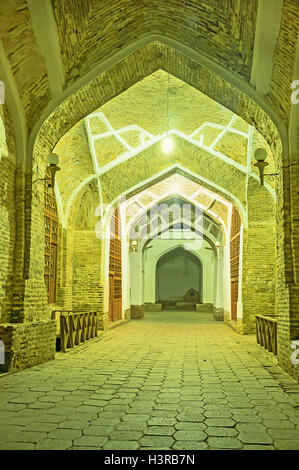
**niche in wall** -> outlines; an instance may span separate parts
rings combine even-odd
[[[202,302],[202,265],[200,261],[195,255],[181,247],[179,247],[166,253],[158,260],[156,267],[156,301],[161,302],[159,303],[184,301],[187,293],[191,289],[193,289],[199,293]]]

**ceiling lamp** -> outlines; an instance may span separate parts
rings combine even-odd
[[[169,153],[173,148],[173,142],[171,138],[172,137],[167,137],[164,141],[163,139],[162,146],[163,150],[165,153]]]

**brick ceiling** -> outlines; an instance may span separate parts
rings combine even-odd
[[[72,81],[79,75],[89,70],[99,61],[106,57],[112,51],[120,47],[119,40],[121,35],[121,47],[125,47],[141,35],[156,32],[193,46],[194,49],[216,58],[217,62],[224,65],[230,64],[231,70],[247,78],[250,76],[254,41],[254,36],[257,6],[257,0],[244,0],[240,1],[222,0],[173,0],[169,1],[161,0],[111,0],[107,1],[89,0],[64,0],[60,1],[52,0],[52,5],[56,22],[58,26],[59,39],[63,60],[63,67],[67,81]],[[65,41],[66,35],[70,39]]]
[[[166,131],[166,97],[169,83],[169,127],[188,136],[207,122],[226,127],[234,117],[233,128],[244,133],[248,132],[249,124],[260,131],[253,130],[251,154],[256,147],[270,145],[279,155],[281,151],[277,128],[286,143],[288,128],[298,128],[295,113],[291,114],[290,87],[296,64],[296,46],[299,27],[298,0],[275,1],[275,5],[281,4],[268,21],[258,0],[129,0],[44,0],[44,15],[39,0],[6,0],[0,4],[1,59],[6,78],[8,102],[12,112],[18,150],[32,165],[32,150],[36,141],[36,154],[45,155],[56,147],[65,163],[61,172],[63,178],[62,199],[69,200],[72,189],[77,187],[98,168],[110,163],[130,148],[136,148],[140,142],[139,130],[131,130],[124,136],[125,146],[113,134],[95,144],[95,159],[90,158],[90,140],[86,134],[82,118],[99,108],[114,130],[129,125],[137,125],[155,137]],[[193,139],[212,147],[237,165],[247,165],[248,143],[244,135],[226,132],[219,138],[219,128],[209,127],[204,132],[196,134]],[[196,161],[196,151],[185,146],[192,154],[192,160]],[[263,42],[271,49],[271,53],[263,52]],[[270,171],[277,171],[270,156]],[[258,38],[259,24],[265,24]],[[96,120],[92,124],[96,130],[99,124]],[[251,96],[251,91],[257,94],[257,100]]]
[[[0,51],[13,91],[19,95],[18,111],[24,115],[26,129],[30,133],[47,108],[51,104],[50,108],[61,99],[58,95],[89,74],[103,61],[141,41],[145,37],[150,35],[160,37],[162,42],[169,40],[205,57],[213,63],[249,83],[251,79],[256,45],[256,34],[258,11],[258,0],[150,0],[43,0],[6,0],[0,3],[0,31],[3,50]],[[269,18],[268,30],[275,29],[279,20],[278,37],[273,37],[273,68],[265,98],[287,122],[290,111],[290,84],[293,78],[299,19],[298,10],[298,0],[284,0],[274,20]],[[268,42],[268,31],[265,23],[264,41]],[[277,95],[281,103],[277,107]]]
[[[275,168],[271,151],[264,138],[252,127],[250,136],[250,126],[241,118],[220,104],[181,80],[160,69],[109,101],[84,120],[82,120],[63,136],[53,150],[60,156],[62,170],[57,177],[61,197],[64,205],[67,205],[74,192],[85,180],[88,185],[90,177],[100,171],[109,172],[111,163],[121,163],[132,156],[143,153],[142,136],[150,151],[151,141],[168,131],[174,130],[178,132],[181,140],[187,139],[187,143],[193,144],[192,153],[188,153],[190,158],[197,164],[198,172],[201,173],[199,144],[204,144],[206,152],[210,152],[213,159],[226,159],[230,162],[225,171],[233,173],[235,170],[234,165],[241,165],[246,171],[247,163],[248,150],[253,153],[256,148],[261,146],[266,148],[268,153],[269,168]],[[136,158],[135,173],[142,172],[144,158]],[[167,158],[169,166],[177,161],[179,149]],[[161,159],[165,158],[161,146],[153,142],[153,152],[159,151]],[[219,176],[222,175],[219,165]],[[117,136],[111,132],[118,132]]]
[[[230,204],[210,191],[198,184],[189,180],[185,177],[179,174],[172,174],[161,181],[152,185],[150,188],[142,191],[135,196],[129,199],[122,204],[126,209],[126,224],[142,215],[147,208],[151,208],[152,205],[162,203],[174,195],[178,195],[183,198],[188,202],[197,205],[211,217],[218,225],[221,221],[224,225],[228,225],[228,213]]]

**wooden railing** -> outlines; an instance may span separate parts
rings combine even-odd
[[[271,317],[270,316],[256,315],[256,331],[257,343],[277,356],[277,318]]]
[[[52,318],[55,319],[58,315],[60,318],[60,327],[61,349],[64,353],[68,349],[80,344],[92,338],[97,336],[97,312],[77,312],[60,310],[60,311],[57,310],[52,312]]]

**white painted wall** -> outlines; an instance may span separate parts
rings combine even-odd
[[[131,252],[129,256],[130,260],[130,291],[131,305],[142,305],[143,303],[143,258],[141,250],[135,252],[135,253]]]
[[[203,303],[214,303],[216,292],[215,276],[216,272],[216,257],[213,251],[205,248],[211,248],[208,242],[202,239],[188,242],[180,239],[168,240],[156,238],[147,245],[153,247],[144,250],[143,259],[144,281],[144,298],[143,302],[149,302],[154,303],[156,300],[156,265],[159,258],[166,252],[176,247],[182,246],[188,249],[200,259],[203,269]],[[137,253],[130,253],[131,275],[131,304],[138,305],[132,302],[141,300],[137,292],[135,292],[134,286],[140,286],[139,280],[142,276],[142,270],[137,265],[136,261]],[[189,233],[193,238],[194,233],[190,231],[184,231]],[[133,265],[135,268],[134,273],[132,269]]]
[[[202,276],[201,269],[201,263],[198,257],[181,247],[166,252],[158,261],[156,267],[156,301],[184,301],[184,296],[190,289],[194,289],[199,293],[201,293]]]

